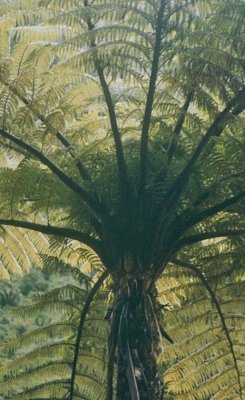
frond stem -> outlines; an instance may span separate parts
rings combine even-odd
[[[163,260],[161,256],[161,252],[162,246],[165,241],[166,244],[166,237],[171,238],[172,243],[171,250],[169,250],[170,254],[174,254],[180,248],[185,245],[184,242],[185,238],[178,240],[185,231],[192,227],[196,224],[206,219],[215,215],[219,212],[224,210],[230,206],[234,205],[245,197],[245,190],[237,195],[227,199],[222,202],[204,210],[198,214],[194,215],[186,220],[181,220],[181,216],[177,216],[177,218],[168,226],[162,227],[162,231],[160,230],[161,226],[159,224],[159,230],[156,236],[155,249],[155,254],[156,266],[155,268],[158,278],[163,271],[167,264],[166,265],[166,258],[163,266],[162,264]],[[206,239],[210,238],[211,240],[212,236],[212,233],[207,233]],[[222,230],[221,236],[228,236],[226,235],[222,235],[226,232]],[[199,240],[205,240],[201,235]],[[193,240],[193,244],[195,240],[191,237],[190,241]],[[242,235],[243,230],[239,230]],[[173,227],[173,230],[170,228]],[[233,231],[231,231],[233,234],[234,235]],[[211,236],[207,236],[210,234]]]
[[[168,158],[169,165],[174,155],[176,148],[176,144],[178,136],[179,136],[183,126],[187,113],[189,107],[194,95],[194,89],[191,89],[187,95],[186,99],[178,117],[172,138],[171,138],[169,146],[166,153]]]
[[[74,356],[72,366],[72,370],[70,382],[70,393],[69,400],[73,400],[74,398],[75,380],[77,371],[77,367],[80,345],[81,337],[82,337],[85,320],[91,304],[95,296],[105,280],[108,276],[109,275],[109,271],[105,270],[94,285],[88,294],[87,298],[81,312],[80,319],[77,331],[77,335],[74,352]]]
[[[82,160],[77,159],[76,156],[73,151],[71,145],[65,137],[58,131],[57,130],[56,135],[57,139],[63,144],[65,148],[67,148],[69,153],[75,161],[75,164],[78,170],[80,175],[83,180],[91,182],[91,177],[87,169],[81,161]]]
[[[55,385],[62,385],[62,383],[65,387],[69,382],[69,380],[65,379],[54,379],[56,380],[44,382],[38,385],[35,385],[35,386],[23,389],[21,390],[23,391],[15,393],[9,397],[5,398],[9,400],[13,399],[17,399],[22,395],[28,395],[34,392],[35,394],[35,391],[40,389],[45,388],[48,386]],[[31,397],[32,399],[34,398],[32,397]],[[31,396],[33,396],[32,394]]]
[[[130,186],[127,167],[124,155],[122,143],[121,136],[118,125],[114,106],[110,90],[105,77],[103,68],[99,62],[95,59],[95,65],[98,75],[101,86],[108,111],[111,128],[114,140],[117,159],[117,162],[122,192],[125,195],[126,199],[130,198],[131,191]],[[89,17],[87,21],[88,30],[93,32],[94,25]],[[96,44],[93,38],[91,44],[91,48],[96,48]],[[89,5],[87,0],[84,1],[84,6],[88,7]]]
[[[242,200],[245,196],[245,191],[243,191],[238,194],[223,201],[215,205],[204,210],[197,214],[195,214],[185,222],[183,224],[184,230],[185,230],[206,219],[213,216],[219,212],[224,210]]]
[[[149,133],[150,126],[151,122],[151,118],[156,87],[157,78],[158,74],[159,61],[161,52],[161,41],[162,35],[165,6],[166,0],[161,0],[160,8],[159,9],[157,19],[156,34],[151,72],[150,80],[149,85],[146,102],[143,120],[142,127],[141,137],[140,160],[140,177],[139,188],[140,192],[144,190],[146,180],[147,170],[148,151]]]
[[[105,210],[103,205],[98,203],[98,201],[91,197],[91,195],[79,185],[69,176],[67,175],[40,151],[18,138],[14,136],[8,132],[0,128],[0,136],[1,136],[23,149],[40,161],[44,165],[48,167],[62,182],[74,192],[82,198],[82,199],[96,215],[104,219],[106,215]]]
[[[100,81],[103,92],[107,106],[110,120],[111,127],[114,139],[117,158],[118,168],[121,181],[122,192],[126,194],[126,197],[129,197],[131,191],[130,189],[130,185],[129,181],[127,168],[124,156],[121,138],[120,132],[118,127],[116,115],[114,106],[109,88],[104,75],[103,68],[99,65],[97,65],[97,71]]]
[[[100,256],[102,252],[102,246],[100,241],[94,238],[88,234],[75,230],[68,228],[57,227],[49,225],[45,225],[24,221],[17,220],[13,219],[0,219],[0,225],[11,226],[27,229],[39,232],[44,234],[58,236],[78,241],[90,247]]]
[[[239,91],[237,95],[232,98],[227,104],[225,108],[219,113],[213,122],[207,130],[205,134],[200,141],[189,160],[185,166],[171,186],[167,194],[166,193],[167,204],[171,204],[172,208],[175,203],[176,199],[178,199],[183,190],[187,183],[195,165],[212,136],[219,137],[223,131],[229,120],[229,115],[232,115],[233,110],[237,115],[245,109],[245,87]],[[166,204],[164,204],[164,209],[166,208]]]
[[[11,84],[4,81],[0,75],[0,80],[17,98],[23,102],[44,125],[54,130],[55,130],[46,119],[43,115],[36,110],[34,108],[30,101],[23,96],[18,90],[18,89]],[[55,136],[56,134],[57,139],[67,148],[69,153],[72,157],[72,158],[76,160],[75,163],[76,166],[82,179],[86,180],[87,181],[91,181],[91,178],[89,173],[87,169],[81,161],[81,160],[77,159],[71,148],[71,145],[61,132],[57,131],[56,130]]]
[[[245,234],[245,229],[239,229],[235,230],[225,230],[210,232],[206,232],[198,234],[191,235],[183,238],[178,241],[177,242],[174,250],[175,252],[182,248],[182,247],[194,244],[204,240],[213,239],[223,237],[232,237],[236,236],[243,235]]]

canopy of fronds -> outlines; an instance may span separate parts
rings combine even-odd
[[[245,9],[243,1],[162,0],[132,1],[4,0],[0,4],[0,242],[0,275],[7,280],[12,273],[21,273],[44,263],[70,265],[80,277],[80,286],[62,288],[40,298],[30,308],[22,309],[23,314],[34,313],[41,307],[53,307],[61,317],[57,323],[13,340],[9,345],[17,350],[17,358],[7,366],[3,366],[1,374],[1,391],[5,399],[106,399],[106,370],[108,362],[106,348],[107,324],[102,318],[113,299],[115,285],[123,274],[144,278],[146,288],[157,285],[159,330],[163,323],[174,343],[163,340],[159,363],[164,373],[165,390],[176,399],[201,400],[242,400],[244,388],[244,318],[242,306],[245,220],[244,216],[245,176],[244,108],[245,103],[244,74],[244,34],[242,26]],[[131,260],[135,260],[136,270],[132,270]],[[24,345],[30,349],[23,353]]]

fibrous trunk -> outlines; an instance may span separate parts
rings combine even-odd
[[[163,400],[163,386],[158,376],[156,359],[159,351],[159,329],[157,320],[154,309],[155,301],[153,293],[146,293],[144,289],[144,280],[137,278],[125,278],[120,284],[116,297],[111,320],[111,325],[112,329],[110,346],[113,346],[112,342],[114,342],[114,353],[117,366],[117,383],[116,396],[117,400]]]

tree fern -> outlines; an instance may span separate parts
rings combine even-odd
[[[71,268],[81,287],[67,285],[37,299],[34,303],[18,311],[33,316],[39,308],[52,310],[67,318],[13,340],[12,348],[32,343],[34,347],[3,368],[2,383],[4,397],[23,399],[57,398],[78,399],[161,400],[164,392],[177,399],[242,399],[244,388],[244,361],[242,357],[243,324],[241,295],[244,277],[242,270],[244,226],[244,106],[245,102],[242,24],[244,5],[236,1],[139,1],[128,4],[121,0],[72,2],[59,0],[14,0],[0,5],[0,91],[0,114],[1,178],[2,276],[8,279],[10,273],[26,271],[33,265],[50,264],[50,268]]]

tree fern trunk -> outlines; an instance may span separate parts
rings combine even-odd
[[[115,312],[113,318],[117,318],[118,322],[117,349],[116,353],[117,373],[117,400],[163,400],[163,386],[158,377],[156,357],[159,350],[159,337],[153,307],[152,296],[144,292],[142,280],[136,278],[134,279],[126,280],[120,285],[120,289],[117,297],[116,306],[120,314],[120,318]]]

